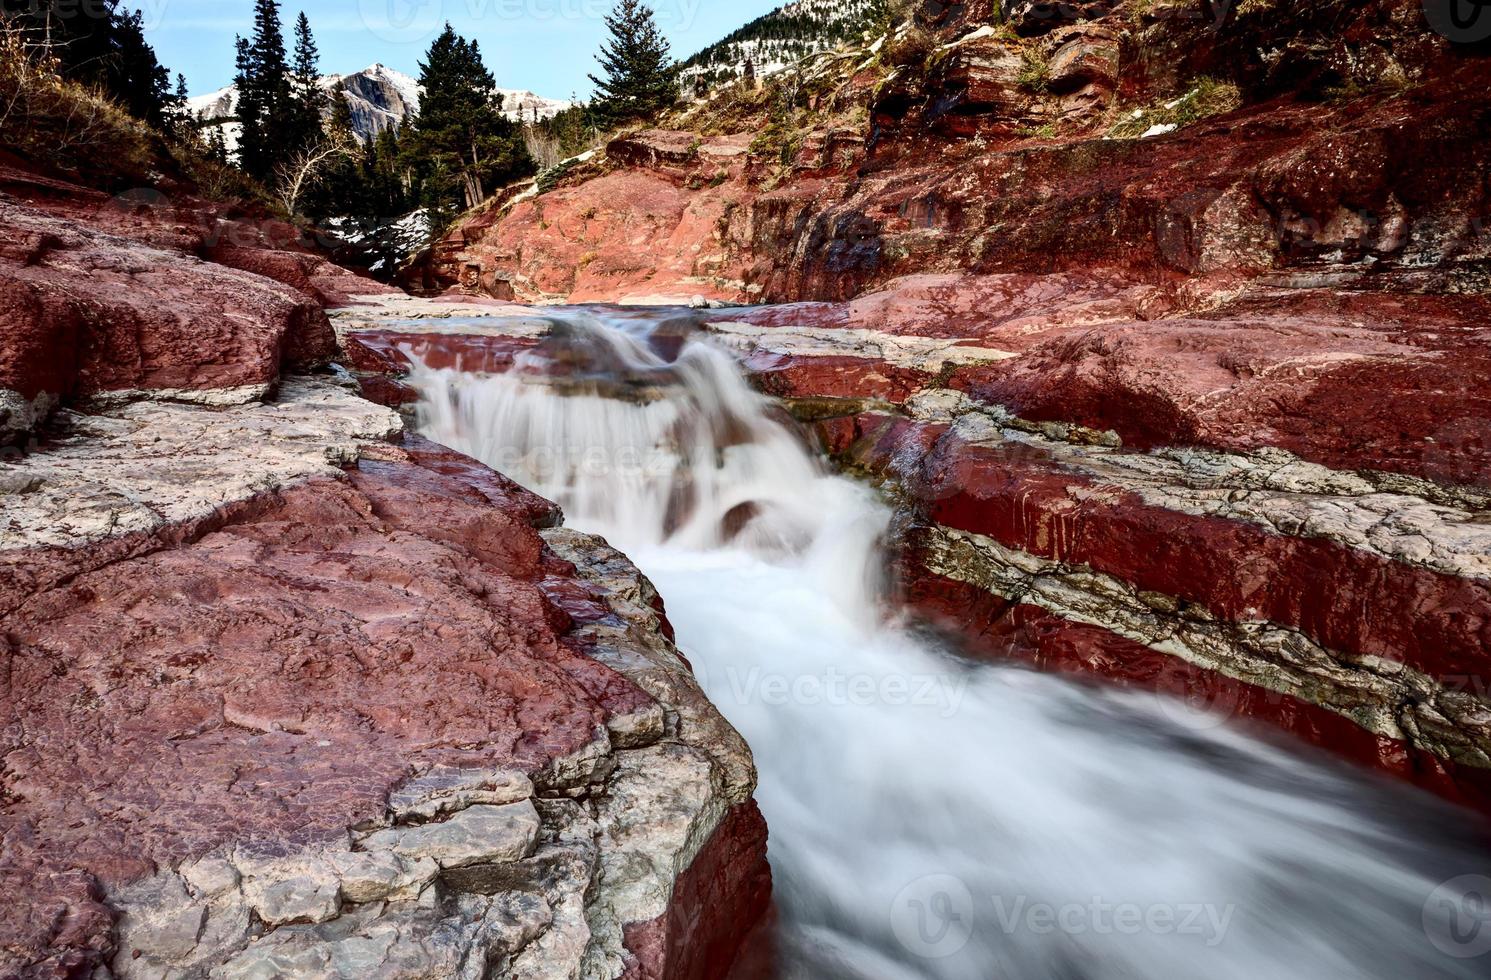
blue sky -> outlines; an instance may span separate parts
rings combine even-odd
[[[588,73],[595,69],[593,57],[605,33],[601,19],[615,0],[281,0],[287,36],[299,10],[306,12],[320,48],[322,72],[351,72],[377,61],[416,76],[418,61],[446,19],[462,33],[479,41],[487,64],[501,87],[527,89],[552,98],[589,95]],[[251,32],[253,0],[128,0],[127,4],[142,10],[149,38],[164,66],[186,75],[192,95],[204,94],[232,82],[234,34]],[[658,21],[678,56],[687,56],[778,5],[784,0],[654,0]]]

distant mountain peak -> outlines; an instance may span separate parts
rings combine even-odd
[[[328,74],[319,80],[318,85],[329,93],[342,90],[352,109],[353,127],[359,138],[365,139],[393,126],[401,126],[418,113],[420,86],[415,78],[377,61],[360,71],[348,74]],[[532,121],[534,117],[548,118],[574,104],[567,100],[548,99],[527,90],[497,89],[503,100],[503,112],[514,120]],[[238,93],[236,86],[231,86],[188,99],[187,105],[199,119],[205,122],[230,119],[236,111]],[[236,148],[240,130],[237,122],[223,121],[218,124],[230,150]]]

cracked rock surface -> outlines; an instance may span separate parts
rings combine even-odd
[[[0,976],[615,977],[638,969],[656,976],[683,944],[737,941],[765,911],[764,825],[746,820],[755,775],[747,747],[705,699],[670,641],[655,593],[628,561],[597,540],[559,529],[557,509],[473,461],[413,437],[398,438],[398,416],[356,398],[333,379],[287,378],[269,403],[187,404],[146,401],[68,417],[57,439],[9,468],[0,507],[0,590],[6,626],[0,637],[0,893]],[[676,884],[693,869],[727,862],[738,890],[711,896],[725,917],[703,922],[714,935],[627,945],[637,929],[669,921]]]

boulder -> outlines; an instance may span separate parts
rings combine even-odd
[[[1118,88],[1120,51],[1117,35],[1107,28],[1092,26],[1061,32],[1055,40],[1056,47],[1049,60],[1047,84],[1051,92],[1069,93],[1092,85],[1111,90]]]

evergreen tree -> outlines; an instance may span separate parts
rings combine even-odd
[[[126,108],[131,114],[161,129],[171,121],[172,99],[169,73],[158,61],[144,34],[142,14],[120,8],[118,0],[93,0],[84,4],[73,0],[0,0],[0,17],[7,25],[20,30],[29,48],[54,60],[63,76],[98,87]]]
[[[235,36],[235,73],[234,84],[237,90],[236,116],[240,126],[238,145],[238,161],[241,168],[248,173],[266,173],[261,160],[266,110],[262,95],[256,80],[256,69],[250,41],[242,36]]]
[[[477,42],[464,40],[447,23],[420,66],[422,93],[407,154],[426,184],[425,205],[431,209],[432,222],[449,222],[458,206],[473,207],[484,199],[488,189],[533,172],[533,164],[522,139],[520,128],[501,113],[501,100],[490,72],[485,67]]]
[[[670,56],[668,43],[659,30],[652,9],[637,0],[619,0],[613,12],[604,19],[611,36],[596,58],[606,74],[604,79],[591,75],[590,79],[597,87],[597,111],[607,125],[653,115],[676,103],[678,68]]]
[[[212,161],[225,165],[229,163],[229,157],[225,137],[221,127],[213,127],[207,142],[207,155]]]
[[[177,137],[184,140],[192,137],[194,132],[194,122],[192,114],[188,106],[189,90],[184,74],[177,73],[174,94],[169,98],[167,114],[170,126]]]
[[[366,213],[366,146],[360,146],[355,132],[352,111],[343,86],[339,85],[331,97],[330,115],[325,125],[325,140],[329,143],[347,148],[347,152],[330,160],[316,185],[307,196],[305,207],[306,214],[318,220],[330,217],[350,217]]]
[[[285,135],[294,133],[296,115],[277,0],[256,0],[254,33],[251,40],[237,39],[238,118],[242,128],[239,145],[239,165],[252,176],[262,179],[270,177],[274,168],[295,149]]]
[[[298,16],[295,27],[295,43],[290,82],[292,104],[289,114],[294,122],[289,137],[294,143],[303,146],[319,142],[322,136],[322,114],[327,105],[326,95],[319,86],[318,50],[306,15],[302,11]]]

